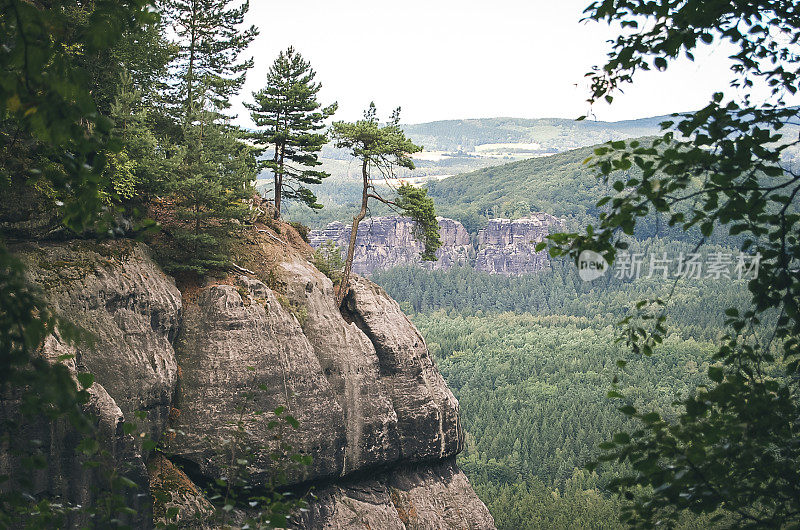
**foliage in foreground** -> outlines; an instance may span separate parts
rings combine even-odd
[[[673,526],[685,511],[729,517],[738,528],[793,527],[800,524],[800,467],[798,376],[800,363],[800,251],[798,203],[800,177],[782,156],[800,140],[782,135],[782,129],[797,116],[798,109],[784,105],[786,96],[799,91],[800,23],[795,2],[764,1],[746,5],[692,1],[676,3],[633,2],[610,0],[589,5],[586,18],[620,24],[621,29],[604,66],[590,73],[593,100],[613,101],[613,94],[639,70],[664,69],[682,53],[691,59],[697,47],[719,41],[736,49],[730,57],[738,99],[729,99],[720,91],[705,108],[662,124],[668,131],[651,143],[616,141],[596,150],[594,165],[601,180],[610,184],[615,193],[598,201],[608,209],[599,216],[599,225],[583,234],[554,235],[552,254],[577,256],[584,248],[602,252],[610,262],[625,245],[619,234],[632,234],[639,220],[655,211],[683,230],[700,229],[700,245],[717,230],[742,237],[740,251],[763,257],[758,277],[748,283],[752,301],[743,312],[731,307],[726,312],[727,334],[716,344],[715,365],[708,368],[709,382],[681,401],[682,412],[674,419],[633,404],[620,387],[610,394],[624,402],[619,411],[637,420],[636,429],[620,431],[602,445],[601,462],[626,462],[632,469],[610,485],[630,502],[622,519],[633,527]],[[642,300],[638,317],[627,318],[620,338],[636,355],[658,353],[667,331],[667,317],[661,309],[666,300]],[[636,178],[626,171],[637,167]],[[643,487],[647,495],[635,495]]]
[[[4,154],[0,162],[0,194],[7,196],[23,186],[38,190],[49,202],[51,208],[61,204],[60,219],[66,229],[78,232],[97,226],[104,211],[105,172],[109,154],[120,154],[121,142],[112,134],[112,121],[98,110],[102,103],[95,100],[89,88],[93,66],[105,63],[108,51],[120,43],[123,33],[153,23],[149,2],[137,0],[121,2],[96,1],[89,7],[70,1],[58,1],[47,10],[33,2],[10,0],[0,4],[0,69],[3,73],[0,85],[0,146]],[[33,473],[45,465],[46,448],[23,435],[32,423],[60,423],[80,434],[79,457],[87,456],[86,466],[102,467],[93,419],[84,410],[92,380],[89,374],[77,374],[76,381],[64,363],[52,364],[42,357],[41,348],[45,338],[57,330],[63,341],[74,342],[79,334],[54,314],[44,301],[41,292],[27,283],[21,263],[10,255],[4,241],[0,241],[0,393],[19,404],[2,408],[2,443],[7,450],[18,455],[23,472],[0,478],[0,527],[15,526],[23,522],[33,526],[62,524],[67,512],[76,508],[52,499],[33,497]],[[96,505],[80,509],[99,525],[125,521],[129,514],[117,493],[117,486],[131,481],[113,470],[108,473],[109,491]]]
[[[129,221],[143,225],[143,209],[159,195],[169,195],[179,207],[177,228],[192,220],[195,238],[187,246],[200,269],[221,265],[215,246],[197,247],[198,237],[228,237],[233,220],[242,219],[254,167],[251,154],[221,112],[242,81],[249,62],[234,64],[236,52],[253,37],[233,31],[248,4],[226,11],[227,1],[206,3],[203,13],[181,1],[161,4],[179,11],[188,7],[194,16],[183,20],[206,31],[203,43],[193,40],[188,47],[170,45],[152,2],[141,0],[79,2],[67,0],[48,3],[8,0],[0,3],[0,149],[0,192],[4,221],[24,213],[53,213],[56,225],[45,228],[69,236],[117,235]],[[4,402],[0,414],[0,444],[12,457],[10,476],[0,476],[0,528],[46,528],[77,524],[98,528],[124,526],[138,515],[130,500],[143,498],[119,454],[110,455],[88,408],[92,374],[70,372],[71,355],[49,360],[42,356],[43,343],[52,333],[69,345],[88,338],[52,312],[40,291],[28,283],[22,264],[9,253],[3,232],[0,242],[0,390]],[[98,485],[89,502],[75,504],[75,500],[38,492],[37,475],[49,465],[47,436],[66,434],[63,452],[73,457],[76,468]],[[199,61],[185,67],[178,97],[167,98],[162,82],[170,72],[179,76],[181,70],[167,68],[176,53],[188,52]],[[270,526],[285,525],[278,515],[295,506],[282,495],[262,499],[272,512]],[[233,43],[229,49],[212,40],[221,33]],[[122,434],[133,435],[136,424],[127,417]],[[144,439],[145,452],[153,449],[154,441]],[[32,201],[14,201],[17,196],[32,197]],[[191,50],[207,52],[199,59]]]

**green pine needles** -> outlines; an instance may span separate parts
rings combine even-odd
[[[317,155],[329,139],[323,131],[324,121],[333,115],[337,108],[337,102],[323,108],[317,99],[322,84],[315,82],[316,73],[309,64],[292,46],[285,51],[281,52],[268,72],[266,86],[253,94],[254,102],[246,105],[256,126],[262,128],[251,137],[261,146],[256,155],[263,155],[270,146],[273,150],[272,157],[261,162],[258,169],[269,170],[274,176],[274,191],[275,220],[280,217],[282,198],[296,200],[313,209],[323,208],[307,185],[320,184],[329,174],[316,168],[321,165]]]
[[[382,126],[378,120],[375,104],[371,102],[369,108],[365,111],[363,119],[353,123],[335,122],[332,131],[336,147],[349,150],[352,156],[360,160],[362,164],[362,195],[361,208],[353,220],[343,277],[337,296],[337,301],[340,305],[347,292],[349,278],[351,272],[359,223],[366,217],[370,198],[376,200],[397,210],[403,215],[411,217],[416,223],[415,235],[423,240],[425,246],[421,256],[423,260],[436,260],[435,252],[441,244],[439,240],[438,227],[433,200],[427,196],[427,192],[408,185],[401,186],[398,190],[398,198],[394,200],[384,198],[375,188],[373,170],[377,169],[380,175],[385,178],[393,177],[395,168],[414,169],[414,164],[411,155],[421,151],[422,147],[416,145],[406,137],[399,123],[400,107],[394,111],[390,121]]]
[[[244,142],[244,132],[232,124],[224,111],[230,107],[230,99],[241,89],[247,71],[253,64],[252,58],[240,59],[242,53],[258,33],[255,27],[242,27],[249,6],[247,2],[235,7],[227,0],[172,0],[166,4],[165,14],[172,23],[178,37],[174,76],[178,92],[175,121],[181,128],[172,134],[172,160],[176,175],[167,188],[176,206],[175,220],[164,227],[170,239],[162,254],[165,268],[171,272],[189,272],[202,275],[211,269],[228,267],[227,243],[248,215],[247,201],[253,194],[252,184],[255,179],[255,158],[252,148]]]
[[[433,200],[427,196],[427,190],[415,187],[409,184],[404,184],[397,191],[398,197],[395,202],[400,210],[414,221],[414,236],[425,245],[421,255],[422,261],[436,261],[436,252],[441,246],[438,223],[435,212]]]

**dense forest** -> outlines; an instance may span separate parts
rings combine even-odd
[[[597,445],[634,424],[606,398],[615,377],[637,404],[673,416],[672,403],[706,381],[714,343],[724,332],[723,317],[709,307],[745,307],[748,301],[745,280],[712,279],[674,281],[657,275],[631,280],[617,279],[613,271],[592,282],[582,282],[573,263],[554,261],[549,271],[518,277],[487,274],[465,266],[437,272],[410,266],[375,272],[372,276],[412,315],[449,385],[460,402],[468,442],[459,462],[492,512],[500,529],[569,528],[616,528],[621,504],[603,489],[610,479],[622,472],[617,465],[590,474],[584,466],[597,455]],[[616,340],[620,332],[615,324],[634,311],[637,299],[667,297],[675,284],[666,319],[669,333],[654,357],[632,357]],[[693,250],[685,243],[659,239],[632,241],[630,252],[673,256]],[[708,246],[703,253],[730,252],[730,248]],[[701,522],[688,517],[683,523],[695,528]],[[624,369],[617,367],[616,360],[629,360]]]

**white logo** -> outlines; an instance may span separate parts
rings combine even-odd
[[[590,282],[604,275],[609,268],[609,264],[601,254],[590,250],[584,250],[579,255],[577,264],[579,277],[584,281]]]

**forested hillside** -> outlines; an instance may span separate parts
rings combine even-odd
[[[523,216],[532,211],[541,211],[571,219],[581,227],[597,215],[596,202],[611,190],[597,179],[591,168],[582,162],[592,155],[593,149],[587,147],[551,156],[518,161],[452,177],[428,184],[429,193],[436,201],[437,211],[440,215],[461,221],[469,231],[473,232],[484,225],[488,216],[514,218]]]
[[[424,155],[415,159],[415,169],[399,171],[399,177],[425,179],[421,183],[433,190],[442,190],[438,200],[443,215],[470,223],[468,229],[480,224],[476,216],[489,212],[495,216],[518,217],[537,210],[536,204],[531,204],[531,196],[542,205],[540,211],[557,212],[546,207],[553,206],[564,212],[557,214],[583,219],[594,206],[596,180],[582,162],[591,153],[591,149],[578,149],[608,141],[652,135],[660,131],[659,123],[666,117],[653,117],[637,120],[614,122],[601,122],[589,120],[496,118],[446,121],[403,125],[404,132],[427,152],[439,153],[430,157]],[[345,221],[358,200],[357,170],[340,150],[327,148],[323,153],[323,166],[332,176],[315,189],[325,209],[310,212],[299,205],[288,205],[289,217],[319,229],[332,220]],[[526,184],[509,195],[515,180],[535,174],[547,182]],[[448,200],[448,192],[458,196],[463,188],[467,192],[461,201]],[[570,189],[573,184],[565,176],[573,176],[580,180],[580,190]],[[540,191],[548,184],[554,187],[549,194],[529,195]],[[576,196],[570,197],[562,191],[579,191]],[[379,208],[374,215],[385,215],[388,210]],[[476,150],[477,145],[492,149],[488,151]],[[457,175],[441,180],[446,175]]]
[[[573,263],[556,260],[549,271],[534,275],[511,277],[486,274],[467,267],[435,272],[409,266],[375,273],[373,277],[408,311],[424,336],[439,367],[460,403],[468,443],[459,462],[502,529],[579,528],[616,528],[621,504],[602,488],[623,470],[618,464],[603,468],[598,475],[587,472],[584,465],[597,455],[597,446],[633,424],[607,397],[615,377],[637,405],[673,416],[672,402],[705,381],[714,343],[723,332],[723,317],[709,307],[746,307],[747,300],[745,280],[708,278],[678,281],[667,310],[669,335],[653,357],[634,357],[617,339],[620,330],[614,325],[635,310],[635,300],[669,295],[675,280],[645,273],[638,280],[617,278],[614,270],[593,282],[582,282]],[[653,239],[631,242],[630,253],[676,256],[693,250],[688,244],[672,240]],[[704,260],[712,253],[731,253],[731,248],[712,245],[703,250]],[[685,527],[704,527],[702,520],[686,518]],[[616,360],[628,360],[625,368],[618,367]]]

